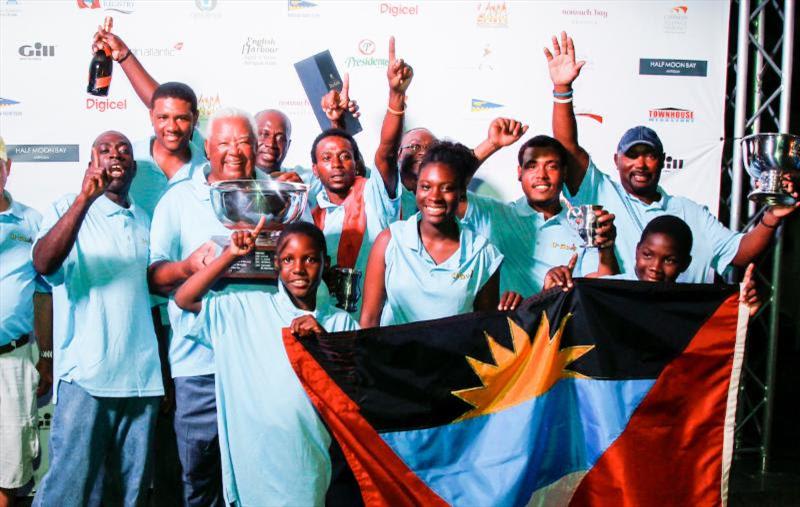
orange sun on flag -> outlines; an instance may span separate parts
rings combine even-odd
[[[498,343],[493,337],[486,333],[487,342],[495,364],[485,362],[469,357],[465,358],[481,380],[483,386],[453,391],[452,394],[475,407],[457,419],[457,421],[492,413],[517,405],[541,395],[548,391],[562,378],[589,378],[564,368],[591,350],[595,346],[576,346],[559,349],[565,325],[572,315],[568,314],[564,317],[554,335],[550,337],[550,322],[544,311],[533,342],[525,330],[508,318],[512,338],[513,350],[508,349]]]

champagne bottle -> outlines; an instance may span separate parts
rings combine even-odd
[[[106,48],[96,51],[90,63],[88,86],[87,89],[88,93],[97,96],[107,96],[108,94],[111,81],[113,66],[113,62],[110,49]],[[107,16],[104,21],[104,30],[110,32],[113,25],[113,19]]]

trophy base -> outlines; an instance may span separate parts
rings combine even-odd
[[[748,198],[752,201],[770,206],[792,206],[797,202],[796,199],[789,194],[783,191],[769,192],[771,191],[754,190],[748,194]]]
[[[276,246],[272,244],[260,244],[257,240],[255,248],[252,252],[236,261],[221,278],[224,280],[254,280],[273,281],[278,279],[278,270],[275,264]],[[227,246],[230,242],[229,238],[222,236],[216,236],[211,239],[221,246]]]

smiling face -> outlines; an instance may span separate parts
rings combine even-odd
[[[254,174],[255,148],[256,141],[255,136],[247,119],[239,117],[219,118],[213,122],[212,128],[206,141],[206,150],[212,170],[208,178],[209,184],[217,181],[252,178]]]
[[[188,101],[172,97],[163,97],[155,100],[153,107],[150,111],[150,116],[157,142],[167,150],[174,153],[184,150],[190,142],[197,118],[192,114],[191,105]]]
[[[652,198],[658,194],[658,184],[664,160],[664,155],[656,152],[654,148],[645,144],[637,144],[624,153],[615,153],[614,158],[620,177],[621,184],[628,193],[637,197]]]
[[[105,170],[109,178],[109,182],[106,191],[122,195],[126,194],[134,177],[136,169],[130,141],[121,132],[109,131],[98,136],[93,145],[97,150],[99,167]]]
[[[431,162],[424,165],[420,171],[416,191],[416,202],[422,216],[422,221],[433,224],[438,224],[453,219],[463,192],[457,171],[449,165],[441,162]]]
[[[673,237],[664,233],[650,233],[637,246],[635,272],[639,280],[654,282],[674,282],[680,274],[684,272],[688,267],[692,257],[686,258],[681,252],[680,247]]]
[[[518,174],[522,190],[530,206],[538,210],[544,207],[550,207],[558,204],[563,182],[564,173],[561,158],[556,150],[545,147],[530,147],[525,149],[522,156],[522,165],[518,167]]]
[[[428,149],[438,141],[429,130],[422,128],[417,128],[408,132],[403,136],[398,154],[398,164],[402,184],[408,190],[414,192],[416,187],[421,162]]]
[[[316,148],[316,161],[313,165],[314,174],[319,178],[326,191],[341,197],[346,196],[355,181],[356,175],[356,163],[353,149],[348,139],[336,136],[328,136],[319,141]]]
[[[320,250],[315,244],[314,240],[306,234],[298,233],[292,233],[281,245],[281,249],[276,255],[276,261],[279,272],[279,278],[293,299],[297,301],[310,302],[309,298],[315,297],[317,289],[320,283],[325,266],[325,261]]]
[[[286,156],[288,148],[291,142],[291,128],[287,117],[280,112],[270,110],[259,114],[256,118],[258,145],[256,160],[256,166],[268,172],[280,170],[281,165]]]

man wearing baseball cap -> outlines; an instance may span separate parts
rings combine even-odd
[[[620,140],[614,158],[620,179],[619,184],[597,168],[587,152],[578,144],[577,127],[572,102],[572,85],[585,62],[576,62],[573,41],[562,31],[560,42],[553,36],[553,52],[544,48],[553,85],[553,134],[569,152],[570,160],[564,193],[572,204],[601,204],[616,216],[617,236],[615,247],[622,274],[633,269],[635,264],[635,247],[646,225],[657,216],[672,215],[683,219],[691,228],[694,236],[703,240],[694,242],[691,253],[692,262],[688,269],[678,278],[679,282],[700,283],[710,281],[712,270],[722,274],[729,265],[743,268],[767,247],[774,231],[785,216],[794,211],[798,206],[772,206],[763,214],[758,224],[745,234],[735,233],[724,226],[703,206],[683,197],[669,195],[658,185],[665,158],[662,142],[653,130],[643,126],[634,127],[625,132]]]

